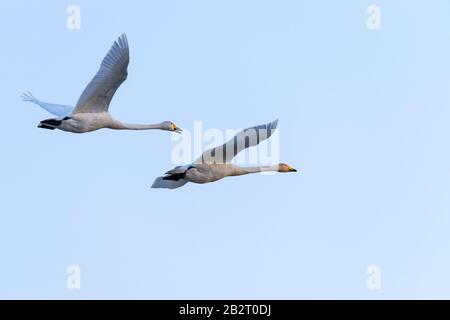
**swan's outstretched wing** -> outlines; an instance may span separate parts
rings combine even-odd
[[[38,105],[50,113],[62,118],[63,118],[71,114],[74,108],[73,106],[55,104],[51,103],[44,102],[37,99],[30,93],[32,92],[26,92],[21,96],[22,100],[27,101],[34,103]]]
[[[103,60],[99,70],[97,73],[87,86],[80,97],[73,113],[97,113],[107,111],[110,103],[117,89],[127,78],[127,69],[129,62],[129,48],[127,38],[123,33],[113,45]]]
[[[232,160],[238,153],[247,148],[258,145],[262,141],[268,139],[272,134],[276,128],[278,123],[278,119],[265,125],[261,125],[245,129],[237,134],[226,143],[218,147],[213,148],[206,151],[196,161],[196,163],[230,163]]]

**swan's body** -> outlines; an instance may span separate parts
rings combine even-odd
[[[250,128],[244,130],[239,133],[232,139],[223,145],[206,151],[192,164],[185,166],[179,166],[167,172],[165,176],[157,178],[151,188],[163,188],[174,189],[180,187],[189,182],[200,184],[214,182],[230,176],[238,176],[266,171],[283,172],[296,172],[297,170],[283,163],[271,166],[240,167],[230,163],[233,158],[241,151],[246,148],[256,145],[270,137],[277,125],[277,119],[273,122],[268,124]]]
[[[151,125],[140,125],[123,123],[113,118],[109,112],[102,112],[100,113],[87,113],[73,114],[62,119],[49,119],[42,121],[39,125],[40,128],[50,129],[52,130],[56,128],[64,131],[76,133],[82,133],[89,132],[104,128],[119,130],[145,130],[158,129],[170,131],[177,131],[172,129],[174,124],[168,121],[159,124]]]
[[[127,69],[129,62],[129,48],[127,39],[124,33],[113,45],[103,60],[98,72],[85,89],[79,99],[75,107],[44,102],[37,99],[29,92],[23,95],[23,100],[33,102],[58,117],[41,121],[38,127],[51,130],[58,129],[65,131],[76,133],[83,133],[105,128],[120,130],[145,130],[158,129],[178,132],[182,131],[173,122],[167,121],[158,124],[146,125],[138,125],[126,124],[114,119],[108,111],[110,103],[116,91],[119,87],[127,78]]]

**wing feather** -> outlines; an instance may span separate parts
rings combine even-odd
[[[81,95],[77,103],[73,113],[96,113],[109,111],[108,110],[110,103],[116,91],[119,87],[127,78],[127,69],[129,62],[129,48],[127,38],[125,34],[122,34],[112,46],[106,56],[105,56],[97,73],[87,86]]]
[[[22,100],[25,101],[31,102],[38,105],[50,113],[62,118],[63,118],[71,114],[74,108],[73,106],[55,104],[41,101],[34,97],[31,92],[28,91],[21,96]]]
[[[258,145],[262,141],[268,139],[272,134],[276,128],[278,123],[278,118],[276,120],[267,124],[251,127],[244,130],[235,135],[234,137],[224,144],[206,151],[196,161],[196,163],[230,163],[235,156],[244,149]]]

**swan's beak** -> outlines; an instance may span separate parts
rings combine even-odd
[[[292,172],[297,172],[297,170],[292,167],[289,167],[289,171]]]
[[[174,126],[174,131],[180,134],[181,134],[181,133],[183,130],[177,126],[175,124]]]

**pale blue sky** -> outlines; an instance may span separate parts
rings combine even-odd
[[[0,238],[0,298],[366,298],[450,298],[449,256],[450,230],[450,1],[399,1],[202,1],[149,1],[116,3],[109,1],[0,1],[0,32],[2,40],[2,94]],[[38,122],[50,116],[43,110],[18,98],[27,89],[43,100],[73,105],[115,39],[126,31],[132,52],[128,78],[115,95],[110,110],[118,118],[128,122],[149,123],[170,120],[191,131],[195,120],[202,120],[205,128],[242,128],[279,118],[281,160],[301,170],[301,174],[257,175],[226,179],[209,185],[189,185],[174,191],[149,189],[154,178],[172,167],[170,153],[174,145],[168,132],[117,132],[104,130],[82,135],[37,129]],[[73,3],[81,6],[81,30],[73,31],[66,29],[66,7]],[[382,290],[372,291],[366,289],[367,265],[379,265],[382,272]],[[382,16],[380,31],[366,29],[366,8],[372,4],[380,5]],[[66,289],[66,267],[73,264],[81,266],[81,291]]]

